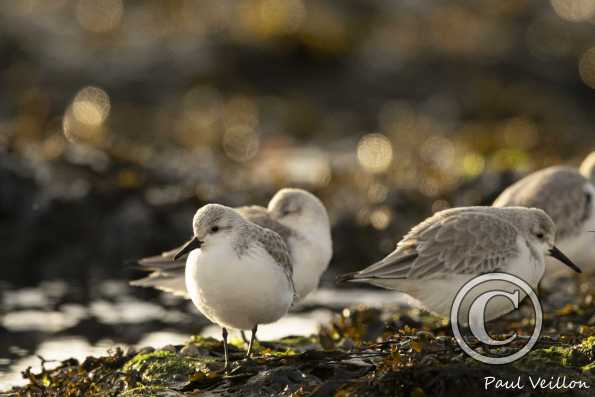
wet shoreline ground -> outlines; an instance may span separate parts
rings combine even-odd
[[[587,295],[577,304],[567,304],[560,307],[544,298],[545,315],[543,333],[538,343],[526,357],[510,365],[494,366],[480,364],[464,354],[453,339],[445,321],[403,304],[401,297],[383,291],[367,298],[373,301],[387,303],[375,308],[350,303],[346,300],[329,303],[330,317],[316,317],[322,325],[313,335],[277,338],[259,343],[253,361],[242,360],[243,344],[240,338],[233,338],[232,356],[234,361],[232,373],[225,376],[222,371],[222,349],[220,341],[207,336],[193,336],[181,343],[172,342],[164,346],[129,348],[122,350],[114,346],[109,355],[97,353],[84,359],[43,363],[48,368],[40,372],[23,369],[26,385],[13,389],[12,393],[39,395],[44,393],[74,396],[96,393],[100,395],[151,395],[184,396],[217,394],[250,396],[273,395],[347,395],[450,396],[462,392],[484,392],[488,395],[523,396],[526,390],[517,388],[485,390],[485,378],[491,376],[503,379],[566,377],[567,383],[573,381],[595,386],[595,307]],[[530,308],[525,306],[521,311],[490,324],[490,328],[497,337],[502,337],[514,330],[522,337],[509,346],[491,351],[498,354],[514,351],[525,345],[523,336],[531,333]],[[565,395],[590,396],[589,389],[577,387],[562,389]],[[545,388],[539,390],[540,395],[559,395],[561,388]],[[348,293],[352,299],[363,293],[356,291]],[[321,291],[321,297],[333,295],[331,291]],[[342,306],[352,307],[339,311],[331,310]]]

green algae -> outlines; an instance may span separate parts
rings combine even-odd
[[[191,357],[185,356],[175,352],[161,350],[148,353],[137,354],[122,367],[123,372],[129,374],[133,385],[139,383],[145,385],[159,385],[179,389],[196,380],[216,376],[216,370],[219,366],[216,358],[208,356]]]
[[[525,358],[517,362],[517,366],[524,368],[533,369],[537,368],[566,367],[583,368],[592,365],[594,359],[593,352],[593,348],[595,344],[595,337],[591,336],[574,345],[555,345],[544,348],[535,349],[528,354]]]

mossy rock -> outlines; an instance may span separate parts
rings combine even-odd
[[[190,357],[169,351],[160,350],[149,353],[138,354],[130,360],[123,366],[122,370],[129,375],[133,384],[138,382],[147,385],[156,385],[163,386],[175,389],[181,389],[190,383],[205,378],[214,377],[216,370],[221,368],[216,358],[210,356]]]

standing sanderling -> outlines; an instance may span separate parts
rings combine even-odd
[[[225,355],[225,369],[229,369],[229,360],[227,344],[227,328],[253,331],[246,357],[250,356],[258,325],[275,322],[286,314],[293,301],[295,293],[292,278],[292,266],[289,251],[285,242],[277,233],[248,221],[234,209],[216,204],[208,204],[197,210],[193,220],[194,237],[180,249],[175,258],[188,254],[185,271],[185,281],[188,294],[199,311],[211,321],[222,327],[222,331]]]
[[[291,254],[293,266],[293,278],[297,299],[302,299],[317,287],[321,276],[328,266],[332,256],[332,244],[329,217],[323,204],[316,196],[302,189],[285,188],[278,191],[270,201],[267,208],[256,206],[251,206],[236,208],[238,212],[248,220],[258,225],[277,232],[286,242]],[[183,257],[176,261],[172,260],[180,248],[176,248],[160,255],[141,259],[139,263],[143,269],[153,271],[148,277],[130,282],[132,286],[153,287],[183,296],[188,297],[184,280],[184,269],[185,261]]]
[[[563,166],[554,166],[533,173],[521,179],[503,191],[493,204],[494,207],[507,207],[511,206],[534,207],[544,210],[553,220],[557,229],[557,245],[565,252],[584,266],[587,271],[595,269],[595,234],[590,231],[595,230],[595,151],[585,159],[580,168],[580,172],[574,168]],[[561,275],[564,270],[559,267],[548,267],[546,278],[554,278]]]
[[[478,207],[462,207],[438,212],[413,228],[397,245],[396,250],[380,261],[361,271],[340,276],[339,281],[363,282],[403,292],[414,298],[429,311],[448,318],[454,298],[459,290],[467,281],[483,273],[500,272],[512,274],[526,281],[532,288],[536,288],[544,272],[544,256],[549,255],[558,259],[576,271],[581,270],[554,246],[555,225],[543,210],[516,207],[506,208]],[[494,298],[486,310],[485,319],[490,320],[501,316],[514,309],[507,299]],[[478,295],[495,289],[510,290],[510,285],[495,282],[483,284],[473,292]],[[463,312],[468,313],[468,306]]]

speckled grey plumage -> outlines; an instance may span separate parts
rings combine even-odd
[[[273,257],[277,264],[282,266],[292,285],[293,268],[289,249],[286,243],[279,234],[271,230],[252,224],[250,227],[250,232],[242,236],[246,239],[242,242],[243,250],[248,245],[247,242],[251,239],[258,241],[267,252]],[[240,255],[244,252],[237,251]]]
[[[292,230],[271,217],[270,212],[266,208],[259,206],[246,206],[237,208],[236,209],[244,218],[262,227],[272,230],[277,233],[286,241],[295,234]]]
[[[274,231],[260,226],[248,220],[244,217],[235,209],[218,204],[207,204],[198,210],[193,219],[193,228],[195,236],[198,236],[205,231],[210,230],[214,226],[218,226],[222,229],[227,228],[231,228],[234,232],[231,247],[240,259],[244,256],[248,254],[255,244],[259,244],[275,261],[280,266],[281,266],[288,277],[290,284],[293,285],[292,274],[292,263],[290,253],[286,242]]]
[[[343,276],[344,280],[381,278],[388,279],[424,279],[443,276],[449,274],[478,274],[503,270],[504,266],[512,259],[519,255],[518,236],[525,233],[534,217],[547,224],[547,228],[555,228],[552,222],[542,211],[519,208],[463,207],[439,212],[417,225],[398,243],[395,251],[377,263],[361,271]]]
[[[492,205],[498,207],[518,206],[527,207],[534,207],[542,209],[550,216],[556,225],[558,238],[563,239],[580,233],[583,224],[590,216],[592,209],[593,201],[589,193],[585,191],[585,186],[589,181],[574,168],[562,166],[554,166],[533,173],[523,178],[504,190]]]
[[[187,254],[174,261],[174,257],[181,248],[188,243],[188,241],[183,244],[173,249],[154,256],[143,258],[138,260],[138,264],[144,269],[159,272],[163,272],[163,276],[170,276],[183,275],[186,262]],[[260,226],[278,233],[285,242],[295,234],[291,229],[273,219],[266,208],[256,205],[241,207],[234,208],[247,220]],[[144,286],[143,281],[155,281],[156,273],[139,280],[132,281],[130,285]]]

